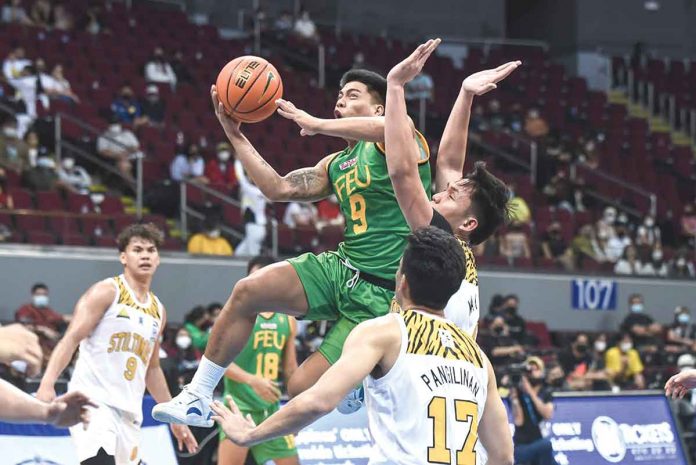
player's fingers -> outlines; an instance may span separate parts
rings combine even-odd
[[[280,107],[278,107],[276,111],[277,111],[277,113],[285,118],[290,119],[292,118],[292,114],[285,110]]]
[[[190,453],[194,453],[198,449],[198,445],[197,440],[193,436],[192,434],[187,438],[186,445],[187,451]]]
[[[176,436],[178,446],[178,450],[181,451],[183,450],[183,442],[182,438],[181,438],[177,436],[177,438]]]
[[[308,136],[307,132],[303,129],[301,129],[300,132],[300,136]]]
[[[479,95],[482,95],[491,91],[497,88],[497,85],[493,83],[490,83],[485,86],[484,87]]]
[[[213,84],[211,87],[211,92],[210,90],[211,95],[211,99],[215,113],[218,109],[219,100],[217,95],[216,86]]]
[[[237,415],[241,415],[240,411],[238,407],[233,399],[231,395],[227,395],[226,398],[227,401],[230,406],[230,410],[235,414]]]
[[[246,420],[252,425],[255,427],[256,425],[255,420],[254,422],[253,418],[249,412],[246,416]]]
[[[212,417],[211,415],[211,419],[215,422],[219,424],[221,424],[223,422],[223,418],[222,417],[217,415],[213,415]]]
[[[224,405],[220,402],[216,400],[210,404],[211,409],[218,415],[223,418],[227,413],[228,412]]]

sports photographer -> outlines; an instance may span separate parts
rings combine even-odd
[[[554,410],[551,391],[545,384],[544,362],[539,357],[530,357],[526,359],[527,371],[521,375],[518,383],[514,383],[510,389],[510,400],[514,423],[516,428],[513,440],[515,446],[514,457],[515,463],[523,463],[531,465],[556,465],[550,440],[542,437],[540,429],[540,422],[551,420]]]

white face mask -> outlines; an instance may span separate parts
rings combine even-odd
[[[212,238],[219,238],[221,233],[219,229],[215,229],[208,232],[208,236]]]
[[[41,157],[37,159],[37,166],[52,169],[56,168],[55,167],[55,161],[52,159],[48,157]]]
[[[90,195],[90,198],[93,203],[98,205],[99,204],[103,202],[104,198],[104,194],[100,193],[94,193]]]
[[[229,160],[231,155],[229,151],[226,150],[218,152],[218,158],[221,162],[225,162]]]
[[[625,353],[632,349],[633,346],[631,342],[621,342],[619,346],[620,350]]]
[[[16,138],[17,136],[17,128],[15,127],[5,127],[3,130],[4,135],[9,138]]]
[[[648,228],[652,228],[654,225],[654,219],[650,217],[647,217],[644,222],[645,226]]]
[[[678,260],[677,258],[676,265],[679,267],[684,267],[686,264],[686,262],[684,258],[679,258]]]
[[[176,344],[180,349],[184,350],[188,349],[191,345],[192,341],[190,336],[184,335],[180,336],[177,336],[176,340]]]
[[[658,261],[662,260],[663,256],[662,252],[659,250],[655,250],[652,255],[653,261]]]
[[[607,342],[599,340],[601,341],[596,341],[594,345],[595,351],[600,352],[604,352],[606,349],[606,343]]]
[[[109,126],[109,130],[113,132],[120,132],[121,130],[121,124],[118,123],[114,123]]]
[[[32,297],[32,302],[35,307],[40,308],[47,307],[49,302],[49,297],[46,295],[35,295],[33,296]]]
[[[64,158],[62,162],[62,165],[65,170],[70,170],[74,167],[75,163],[75,160],[71,158]]]

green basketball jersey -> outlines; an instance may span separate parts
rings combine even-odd
[[[336,154],[327,167],[332,188],[338,199],[341,210],[346,219],[343,243],[338,248],[345,255],[353,266],[362,271],[384,279],[393,280],[405,247],[405,239],[410,229],[399,207],[388,172],[382,144],[360,141],[352,148],[348,148]],[[428,162],[429,154],[428,144],[419,132],[417,138],[420,150],[419,171],[422,184],[429,197],[431,189],[431,174]],[[420,189],[420,185],[413,188]]]
[[[291,334],[288,316],[278,313],[274,313],[268,318],[258,314],[254,328],[246,345],[234,361],[240,367],[247,372],[257,376],[276,381],[280,379],[285,345],[295,343],[288,340]],[[225,377],[224,382],[225,394],[230,394],[242,411],[264,411],[272,404],[260,398],[249,385],[237,382]]]

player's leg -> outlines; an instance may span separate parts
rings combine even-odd
[[[331,365],[324,355],[319,352],[315,352],[308,357],[296,370],[288,381],[287,389],[289,397],[294,397],[312,386],[328,369]]]
[[[235,444],[224,436],[222,433],[218,447],[218,465],[244,465],[248,452],[248,448],[242,447]]]

